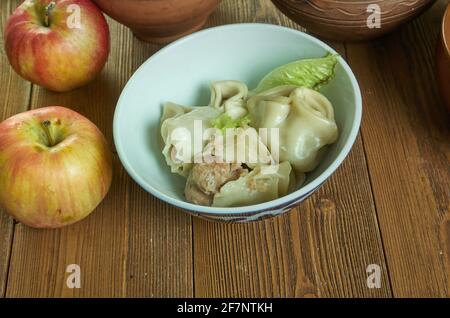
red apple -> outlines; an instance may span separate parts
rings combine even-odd
[[[15,10],[6,23],[4,36],[6,53],[11,64],[15,71],[24,78],[34,83],[56,92],[66,92],[87,84],[101,71],[108,57],[110,48],[109,29],[103,14],[94,3],[89,0],[26,0]]]
[[[90,120],[71,110],[63,107],[47,107],[18,114],[0,123],[0,206],[14,218],[27,225],[39,228],[55,228],[71,224],[88,216],[104,198],[110,187],[112,176],[112,154],[102,133]]]

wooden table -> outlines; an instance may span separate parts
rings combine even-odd
[[[450,297],[450,175],[449,116],[439,98],[434,78],[434,48],[438,37],[440,20],[447,0],[440,1],[423,16],[390,36],[367,43],[353,44],[331,43],[349,62],[361,85],[364,101],[364,112],[361,132],[351,153],[343,165],[323,187],[299,207],[286,215],[258,223],[233,225],[210,223],[190,216],[152,197],[131,180],[115,155],[113,186],[105,201],[89,218],[75,225],[57,230],[35,230],[15,222],[4,213],[0,213],[0,295],[4,297],[216,297],[396,297],[419,296]],[[115,105],[122,89],[135,70],[161,46],[141,43],[123,26],[111,21],[112,49],[108,64],[98,79],[88,86],[67,94],[54,94],[22,80],[10,68],[4,51],[0,50],[0,120],[28,109],[52,105],[68,106],[92,119],[102,130],[113,145],[112,122]],[[225,0],[208,21],[208,26],[241,22],[265,22],[301,29],[284,16],[267,0]],[[81,269],[81,289],[69,289],[66,284],[68,264],[79,264]],[[378,264],[381,270],[381,288],[368,288],[366,268],[371,264]],[[0,26],[4,25],[7,17],[20,1],[8,0],[0,3]]]

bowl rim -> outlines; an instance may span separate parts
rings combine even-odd
[[[205,29],[186,36],[166,46],[148,58],[135,72],[130,78],[121,93],[115,110],[113,122],[113,138],[119,158],[128,173],[136,183],[152,195],[161,200],[184,210],[193,211],[200,214],[217,215],[233,215],[259,213],[263,211],[282,208],[287,204],[301,200],[310,194],[326,181],[338,168],[342,163],[349,153],[355,142],[358,135],[362,116],[362,97],[360,88],[357,80],[350,67],[344,59],[339,55],[338,63],[342,66],[345,72],[349,76],[354,93],[355,112],[349,135],[342,149],[332,163],[318,176],[306,185],[295,191],[277,199],[258,204],[238,207],[219,207],[201,206],[181,200],[173,198],[161,192],[154,187],[146,183],[144,179],[136,172],[128,160],[119,138],[120,130],[119,125],[121,114],[126,104],[123,102],[125,93],[135,77],[154,59],[168,51],[176,48],[185,43],[205,34],[219,32],[234,29],[247,28],[268,29],[292,33],[314,43],[331,52],[338,54],[335,50],[325,43],[318,39],[310,35],[300,31],[286,27],[277,25],[260,23],[239,23],[237,24],[223,25]]]
[[[449,41],[450,37],[450,29],[446,27],[448,26],[446,25],[450,25],[450,3],[449,3],[446,8],[442,22],[441,31],[441,39],[448,58],[449,57],[450,59],[450,45]]]

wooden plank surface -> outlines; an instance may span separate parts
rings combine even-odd
[[[359,139],[356,147],[342,168],[318,192],[296,209],[284,216],[254,224],[232,225],[223,225],[194,220],[194,241],[195,295],[200,297],[227,296],[244,297],[391,297],[388,275],[377,228],[373,205],[366,198],[371,196],[364,160],[358,153],[363,149]],[[369,289],[366,284],[366,267],[371,264],[377,264],[382,268],[381,289]],[[362,185],[356,188],[349,185],[357,183]],[[360,179],[365,179],[364,183],[360,184]],[[348,181],[347,186],[341,181]]]
[[[194,250],[195,296],[202,297],[352,297],[390,297],[391,293],[368,175],[362,144],[359,138],[350,156],[334,176],[313,196],[287,215],[255,224],[244,224],[227,225],[211,223],[202,220],[194,219]],[[295,28],[299,28],[276,11],[270,1],[230,1],[222,3],[221,7],[213,16],[212,23],[229,22],[270,22]],[[371,264],[378,264],[382,269],[382,284],[380,289],[369,289],[366,284],[366,267]],[[343,45],[331,44],[344,54]],[[235,20],[230,20],[231,14]]]
[[[348,59],[362,86],[365,103],[362,131],[373,189],[394,295],[398,297],[415,297],[419,296],[450,297],[450,179],[449,160],[450,156],[449,117],[437,94],[434,73],[434,49],[446,1],[438,1],[427,14],[398,32],[387,37],[370,43],[348,45]]]
[[[6,54],[3,49],[4,45],[3,36],[0,36],[0,116],[0,122],[18,112],[27,110],[29,103],[31,85],[20,78],[12,69],[9,64]],[[4,297],[6,288],[7,279],[10,257],[10,251],[13,237],[14,223],[12,219],[3,212],[0,207],[0,297]],[[3,34],[3,29],[5,25],[7,18],[20,1],[7,1],[0,3],[0,33]]]

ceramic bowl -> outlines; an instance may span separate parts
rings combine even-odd
[[[323,184],[340,165],[348,154],[357,136],[360,124],[362,108],[360,89],[353,73],[345,61],[339,57],[335,78],[322,91],[334,103],[336,121],[340,132],[339,140],[327,149],[327,153],[317,169],[308,174],[306,182],[301,188],[281,198],[262,204],[231,208],[221,208],[200,206],[186,202],[184,195],[185,179],[171,173],[161,152],[160,135],[160,120],[163,103],[168,101],[188,105],[208,105],[210,96],[209,86],[212,81],[232,79],[242,81],[248,84],[250,88],[255,87],[263,76],[278,66],[303,58],[321,57],[330,52],[336,53],[332,48],[311,36],[292,29],[266,24],[235,24],[208,29],[183,38],[166,47],[148,59],[134,74],[124,89],[118,102],[114,118],[114,140],[119,157],[128,173],[137,183],[154,196],[168,203],[192,214],[210,220],[244,222],[258,220],[286,212],[304,200]]]
[[[201,28],[206,22],[209,16],[219,4],[220,0],[125,0],[94,0],[101,9],[112,18],[129,27],[137,37],[147,42],[160,43],[166,43],[193,32]]]
[[[441,94],[444,102],[450,111],[450,4],[449,4],[445,13],[442,25],[442,29],[440,38],[438,43],[437,54],[437,72],[438,82]]]
[[[416,17],[436,0],[349,0],[345,1],[337,0],[306,0],[302,1],[294,0],[271,0],[283,13],[296,22],[306,28],[310,32],[331,40],[348,41],[364,40],[378,37],[387,33]],[[376,18],[379,13],[380,23],[378,28],[373,18]],[[368,25],[368,18],[371,23]]]

